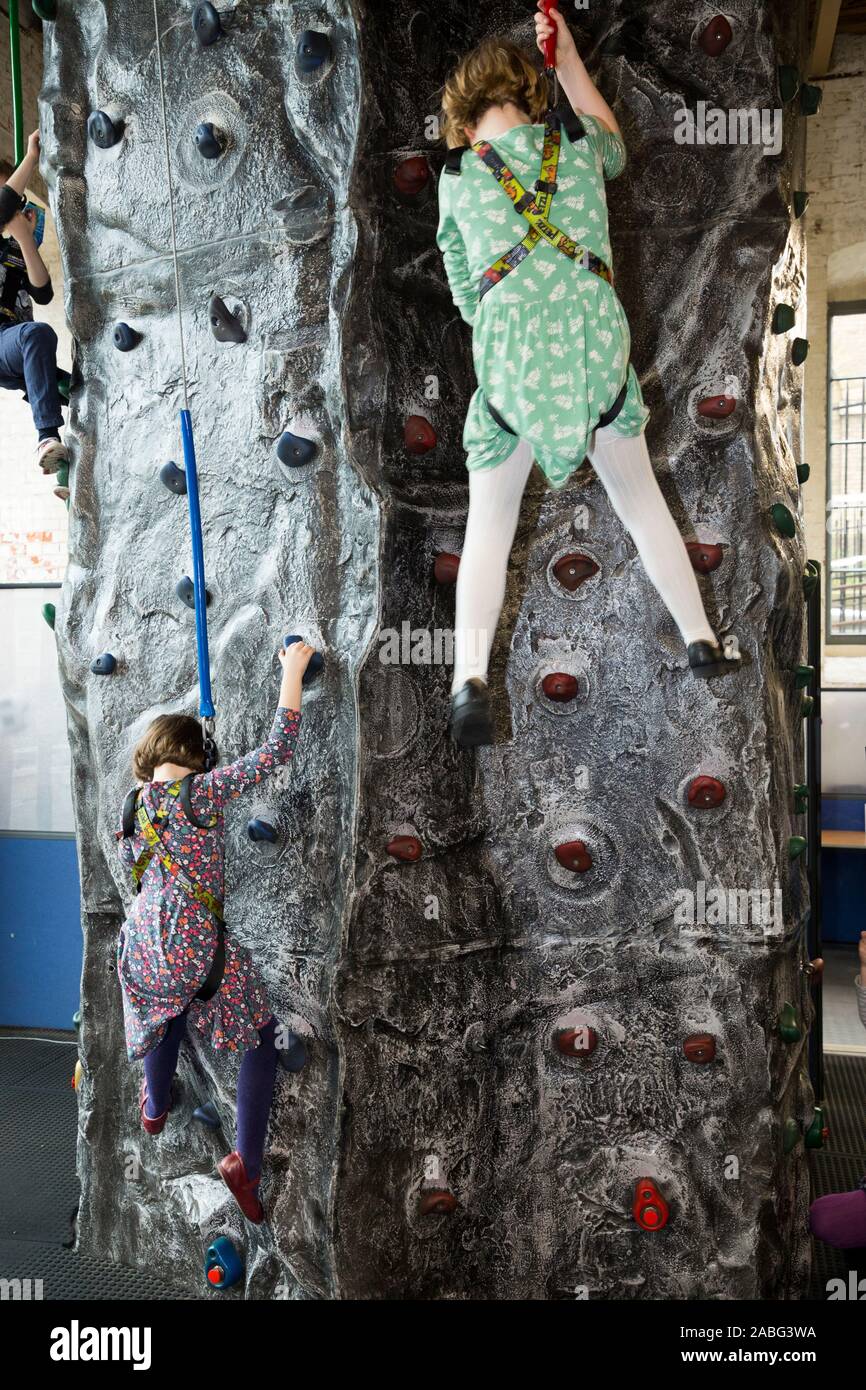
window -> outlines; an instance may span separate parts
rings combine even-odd
[[[828,572],[826,641],[834,643],[866,643],[866,442],[866,302],[830,305],[828,331],[828,429],[827,564]]]

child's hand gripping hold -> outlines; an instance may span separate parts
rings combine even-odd
[[[293,642],[288,648],[283,647],[279,652],[279,658],[282,668],[282,677],[279,701],[279,706],[298,711],[301,707],[303,677],[315,653],[315,649],[304,641]]]

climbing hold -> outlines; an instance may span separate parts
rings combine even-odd
[[[822,1108],[815,1106],[813,1117],[805,1134],[805,1148],[810,1149],[819,1149],[823,1147],[825,1134],[823,1112]]]
[[[779,503],[772,505],[771,512],[772,520],[780,534],[787,538],[794,538],[796,531],[795,519],[789,509],[784,504]]]
[[[315,652],[312,656],[302,679],[302,685],[309,685],[317,675],[322,671],[324,664],[324,659],[321,653]],[[297,642],[305,640],[300,636],[293,634],[284,637],[283,641],[284,649]]]
[[[90,669],[92,673],[99,675],[111,675],[116,669],[116,658],[110,653],[106,652],[97,657],[91,664]]]
[[[73,1015],[72,1020],[74,1029],[77,1030],[80,1028],[81,1022],[81,1013],[78,1009]]]
[[[788,853],[791,860],[798,858],[807,849],[807,842],[805,838],[801,836],[790,836],[788,843]]]
[[[458,574],[460,562],[460,556],[452,553],[441,552],[436,555],[434,562],[434,575],[436,582],[443,585],[455,582]]]
[[[712,18],[703,31],[698,41],[701,48],[707,55],[713,57],[720,56],[732,41],[733,31],[729,22],[724,15],[719,14]]]
[[[713,808],[719,806],[724,800],[726,796],[726,788],[720,780],[711,776],[703,775],[695,778],[690,782],[687,791],[688,804],[697,809]]]
[[[219,13],[212,3],[201,3],[196,6],[192,20],[194,31],[202,47],[210,46],[222,36],[223,32]]]
[[[599,565],[587,555],[576,552],[561,557],[553,567],[553,574],[560,585],[570,592],[576,591],[578,587],[599,572]]]
[[[809,116],[818,114],[821,106],[823,95],[823,89],[816,85],[805,83],[800,87],[800,109],[802,115]]]
[[[817,588],[820,577],[820,568],[818,563],[812,560],[808,560],[804,571],[803,582],[803,590],[804,598],[809,599],[813,595]]]
[[[178,598],[189,608],[195,609],[195,590],[193,581],[189,576],[185,576],[177,583],[175,592]],[[210,591],[206,590],[205,595],[205,602],[207,607],[211,601],[211,596]]]
[[[588,871],[592,866],[592,860],[584,842],[580,840],[575,840],[556,845],[554,852],[557,862],[564,868],[571,872],[580,873]]]
[[[811,695],[804,695],[801,701],[800,714],[802,718],[810,717],[814,710],[815,700]]]
[[[724,551],[722,545],[694,541],[686,542],[686,548],[693,568],[697,573],[707,574],[711,573],[721,565],[724,555]]]
[[[791,305],[784,303],[779,303],[775,309],[772,322],[772,331],[776,334],[786,333],[794,326],[796,319],[796,312]]]
[[[683,1042],[683,1052],[687,1060],[694,1064],[706,1064],[713,1061],[716,1055],[716,1041],[713,1035],[709,1033],[698,1033],[689,1036]]]
[[[795,688],[800,689],[806,688],[811,682],[815,674],[815,670],[814,666],[802,664],[795,667]]]
[[[422,156],[413,156],[403,160],[396,166],[393,176],[394,185],[399,194],[410,197],[419,195],[428,184],[430,177],[430,166],[426,158]]]
[[[643,1230],[654,1231],[658,1230],[666,1225],[669,1217],[669,1209],[653,1179],[643,1176],[636,1181],[632,1210],[635,1221]]]
[[[796,366],[800,366],[806,360],[809,350],[809,341],[804,338],[798,337],[793,340],[791,348],[791,357],[792,363]]]
[[[49,22],[56,19],[57,11],[56,0],[31,0],[32,7],[37,16],[44,21]]]
[[[108,114],[103,111],[95,111],[90,115],[87,125],[88,135],[94,144],[103,149],[111,148],[119,142],[123,133],[123,127],[120,122],[115,123]]]
[[[332,52],[331,42],[328,34],[319,31],[307,30],[301,33],[297,45],[297,59],[298,65],[302,72],[310,73],[316,71],[321,67],[331,58]]]
[[[247,342],[247,335],[238,317],[230,311],[220,296],[215,293],[210,300],[208,312],[213,335],[219,342],[230,342],[241,344]]]
[[[821,982],[824,973],[825,963],[823,957],[818,957],[808,962],[804,968],[810,980],[810,984],[815,985]]]
[[[187,481],[185,471],[179,467],[174,461],[169,461],[161,468],[159,476],[160,480],[167,489],[177,495],[187,495]]]
[[[115,327],[113,333],[113,341],[117,351],[128,352],[134,349],[142,340],[143,335],[132,328],[124,322],[120,322]]]
[[[796,1120],[792,1117],[788,1117],[784,1122],[782,1132],[783,1152],[787,1154],[793,1151],[800,1139],[800,1128]]]
[[[56,485],[53,490],[56,496],[68,504],[70,495],[69,482],[69,467],[68,463],[63,463],[59,467],[55,476],[55,481]]]
[[[276,830],[270,823],[258,818],[253,818],[248,821],[247,832],[250,839],[255,842],[277,843],[279,838]]]
[[[417,456],[425,454],[434,448],[437,443],[437,436],[429,421],[424,416],[412,415],[407,418],[404,428],[404,440],[405,446],[410,453]]]
[[[76,1062],[73,1075],[71,1082],[72,1089],[77,1090],[85,1071],[79,1058]]]
[[[57,382],[57,389],[62,399],[68,403],[71,395],[71,374],[63,369],[57,368],[56,378]]]
[[[196,1121],[203,1124],[207,1127],[213,1129],[221,1128],[221,1120],[219,1115],[213,1102],[209,1101],[194,1110],[192,1118]]]
[[[800,73],[796,67],[789,65],[779,65],[778,70],[778,80],[780,94],[783,102],[788,102],[796,96],[800,88],[801,80]]]
[[[794,1043],[800,1041],[802,1034],[794,1007],[790,1002],[785,1002],[779,1016],[778,1030],[783,1041],[787,1043]]]
[[[796,469],[798,481],[801,484],[805,483],[808,479],[810,475],[810,465],[806,463],[796,465]]]
[[[194,139],[198,151],[203,158],[210,160],[218,158],[223,152],[224,147],[219,133],[211,122],[202,122],[196,129]]]
[[[793,205],[795,216],[799,218],[805,211],[809,204],[811,193],[797,190],[793,194]]]
[[[542,689],[546,697],[552,701],[559,703],[567,703],[574,699],[578,693],[579,685],[577,678],[572,674],[561,672],[557,672],[546,675],[542,681]]]
[[[598,1036],[595,1030],[587,1026],[582,1025],[575,1027],[557,1030],[553,1037],[554,1046],[563,1055],[571,1057],[588,1057],[593,1053],[598,1043]]]
[[[737,398],[726,395],[716,395],[705,398],[698,402],[697,411],[699,415],[706,418],[721,419],[729,417],[735,409],[737,404]]]
[[[799,784],[794,787],[794,813],[798,815],[805,814],[808,809],[809,789],[806,784]]]
[[[225,1236],[220,1236],[207,1249],[204,1266],[205,1275],[210,1285],[216,1289],[224,1290],[237,1283],[243,1276],[243,1266],[239,1253],[231,1240]]]
[[[391,838],[386,847],[387,852],[395,858],[405,862],[415,862],[421,858],[423,851],[423,847],[420,840],[414,836],[401,834]]]
[[[276,451],[278,459],[286,466],[295,467],[311,463],[315,458],[318,452],[318,445],[316,441],[285,431],[277,444]]]
[[[457,1200],[453,1193],[446,1189],[430,1188],[423,1191],[420,1198],[419,1211],[421,1215],[439,1214],[451,1214],[458,1206]]]
[[[277,1048],[278,1060],[285,1070],[291,1073],[296,1073],[302,1070],[307,1060],[307,1050],[305,1042],[299,1034],[289,1031],[286,1036],[285,1046]]]
[[[45,621],[53,631],[55,627],[56,615],[56,608],[54,604],[47,603],[42,606],[42,615]]]

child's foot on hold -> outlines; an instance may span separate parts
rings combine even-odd
[[[259,1180],[249,1180],[240,1152],[234,1151],[221,1160],[218,1165],[218,1171],[246,1217],[252,1224],[261,1224],[264,1218],[264,1211],[258,1196]]]
[[[140,1093],[140,1112],[143,1126],[146,1132],[151,1135],[157,1135],[162,1132],[173,1103],[173,1095],[168,1108],[161,1116],[151,1118],[147,1113],[146,1108],[148,1100],[146,1079],[142,1078]]]
[[[687,648],[689,664],[696,678],[707,679],[732,672],[740,668],[741,656],[735,642],[727,638],[721,645],[717,642],[698,641],[690,643]]]
[[[40,440],[37,446],[37,460],[41,469],[44,474],[52,474],[57,472],[63,463],[68,463],[69,459],[68,451],[62,443],[59,437],[47,437]]]
[[[494,744],[493,724],[490,712],[488,686],[482,679],[473,676],[452,697],[452,706],[450,726],[453,740],[462,747],[472,747]]]

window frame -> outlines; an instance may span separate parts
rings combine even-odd
[[[825,490],[825,572],[827,580],[825,586],[825,622],[824,641],[826,646],[866,646],[866,630],[859,634],[834,634],[832,630],[832,599],[831,532],[830,526],[832,491],[832,326],[833,318],[856,314],[866,315],[866,300],[828,302],[827,311],[827,338],[825,390],[826,394]]]

